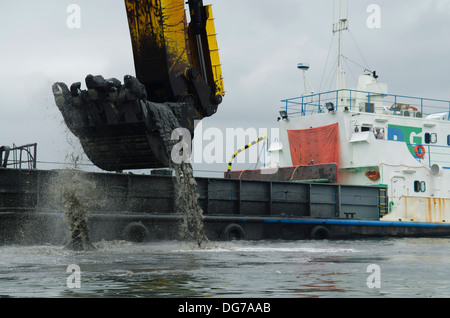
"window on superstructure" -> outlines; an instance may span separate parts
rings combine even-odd
[[[414,191],[417,192],[425,192],[426,190],[426,185],[425,181],[420,181],[416,180],[415,182],[414,180]]]
[[[384,128],[378,127],[377,126],[374,130],[374,134],[376,139],[384,139]]]
[[[426,144],[435,143],[437,142],[437,134],[435,133],[425,133],[425,142]]]
[[[431,136],[431,143],[437,143],[437,134],[436,133],[432,133]]]
[[[420,186],[421,192],[425,192],[426,190],[426,186],[425,181],[421,181]]]
[[[450,135],[448,135],[447,138],[447,145],[449,145],[450,147]]]

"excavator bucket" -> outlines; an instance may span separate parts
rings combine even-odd
[[[201,0],[188,0],[191,22],[188,26],[187,22],[184,0],[125,0],[135,67],[136,77],[126,75],[122,82],[114,78],[106,79],[100,75],[88,75],[85,79],[86,89],[82,90],[80,81],[69,86],[61,82],[55,83],[52,88],[56,104],[61,112],[68,127],[79,139],[86,154],[95,165],[104,170],[111,171],[168,167],[170,163],[170,151],[165,134],[170,134],[168,130],[180,127],[188,129],[193,139],[195,121],[215,114],[224,94],[223,83],[212,15],[211,6],[203,6]]]
[[[64,83],[55,83],[52,88],[56,103],[63,116],[65,122],[70,131],[79,138],[81,144],[86,154],[95,165],[103,170],[112,171],[135,169],[169,167],[168,150],[165,146],[158,126],[165,118],[159,118],[157,113],[151,113],[150,105],[160,105],[149,102],[142,96],[136,95],[140,92],[133,91],[136,87],[127,88],[130,82],[139,83],[135,77],[126,76],[124,85],[111,89],[90,88],[86,90],[80,90],[80,83],[73,83],[69,89]],[[179,110],[183,107],[179,104],[162,104],[171,113],[170,105],[176,106]],[[95,76],[96,79],[101,80],[102,76]],[[145,94],[145,89],[141,88],[141,93]],[[106,83],[110,83],[111,81],[102,80]]]

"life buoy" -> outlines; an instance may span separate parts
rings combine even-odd
[[[314,227],[311,231],[310,235],[311,239],[318,240],[329,239],[330,237],[330,233],[328,229],[324,226],[319,225],[319,226]]]
[[[245,231],[240,225],[233,223],[227,225],[223,228],[221,232],[221,236],[222,240],[230,241],[233,240],[244,240],[245,238]]]
[[[421,158],[422,159],[424,158],[426,150],[425,152],[425,150],[424,146],[420,145],[416,145],[414,150],[417,157]]]
[[[380,174],[379,171],[367,171],[365,174],[367,178],[368,178],[373,181],[375,181],[379,179],[380,178]]]
[[[418,109],[416,107],[412,106],[408,106],[407,109],[410,110],[414,111],[418,111]]]

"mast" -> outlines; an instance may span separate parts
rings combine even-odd
[[[306,76],[306,72],[310,67],[308,63],[298,63],[297,68],[300,70],[302,70],[303,80],[303,91],[301,96],[305,96],[310,94],[312,95],[314,90],[312,86],[308,80]],[[308,93],[307,88],[307,84],[308,84],[310,89],[311,89]]]
[[[333,34],[338,32],[339,38],[338,58],[337,81],[337,89],[339,90],[344,89],[346,85],[345,82],[345,73],[343,68],[342,61],[343,52],[342,31],[348,30],[348,19],[343,17],[343,11],[342,0],[339,0],[339,21],[333,24]]]

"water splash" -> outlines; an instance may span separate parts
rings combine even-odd
[[[77,251],[84,250],[94,250],[94,247],[90,241],[89,236],[88,216],[89,206],[88,193],[94,188],[92,183],[82,179],[77,171],[73,170],[66,171],[69,182],[65,183],[62,189],[62,196],[65,201],[65,215],[69,225],[71,236],[71,240],[66,246],[66,248]]]
[[[89,236],[89,226],[88,221],[89,211],[92,205],[97,199],[96,190],[96,183],[86,178],[86,174],[74,169],[64,169],[56,172],[56,174],[50,182],[50,193],[54,201],[63,206],[65,216],[69,229],[70,236],[69,242],[64,248],[76,251],[85,251],[96,250],[91,242]]]
[[[202,244],[208,242],[204,227],[204,219],[203,212],[198,203],[198,197],[197,184],[195,179],[193,176],[193,170],[190,163],[172,164],[175,171],[176,187],[177,185],[176,196],[176,206],[178,211],[182,213],[183,217],[183,221],[180,227],[182,238],[186,240],[194,240],[200,248]]]
[[[175,115],[180,112],[179,105],[171,105],[172,109],[166,105],[146,103],[152,113],[156,124],[167,152],[161,160],[174,170],[175,174],[175,205],[176,211],[182,215],[183,220],[180,226],[180,235],[182,239],[196,242],[199,248],[210,242],[205,234],[203,212],[198,202],[198,196],[197,183],[193,175],[193,169],[190,162],[175,163],[171,158],[172,148],[180,141],[171,139],[172,132],[181,127]]]

